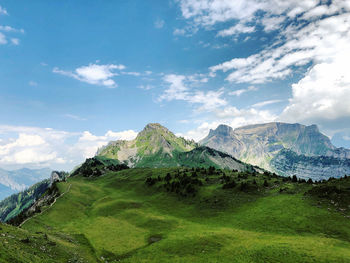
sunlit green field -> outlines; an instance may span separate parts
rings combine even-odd
[[[61,192],[65,194],[50,208],[41,214],[27,221],[22,228],[33,233],[47,233],[48,239],[56,242],[56,251],[60,246],[75,251],[77,259],[71,262],[260,262],[350,262],[350,219],[335,210],[335,208],[326,204],[318,206],[313,198],[303,195],[312,185],[284,182],[280,179],[269,179],[267,188],[262,186],[264,179],[262,175],[255,178],[258,188],[254,191],[241,191],[238,184],[234,189],[223,189],[218,175],[213,176],[201,187],[195,197],[189,196],[184,197],[172,192],[167,192],[160,183],[148,187],[145,183],[147,177],[165,176],[167,172],[176,173],[176,169],[131,169],[109,174],[98,178],[85,178],[78,176],[58,184]],[[62,256],[57,252],[56,258],[50,259],[65,263],[69,257]],[[40,259],[27,260],[26,262],[40,262]],[[279,192],[282,184],[286,191]],[[65,250],[69,254],[73,251]]]

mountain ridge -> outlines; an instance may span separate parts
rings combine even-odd
[[[298,176],[305,178],[302,174],[302,167],[308,165],[301,156],[310,157],[315,157],[324,156],[338,159],[342,167],[341,171],[348,171],[346,160],[350,158],[350,150],[343,148],[336,148],[331,142],[329,138],[321,133],[316,125],[307,126],[296,123],[292,124],[279,122],[269,122],[271,123],[248,125],[234,129],[224,124],[220,125],[214,130],[210,130],[208,136],[201,140],[199,143],[230,154],[236,158],[245,162],[260,166],[265,169],[285,175],[289,175],[280,160],[287,159],[287,155],[281,158],[283,154],[287,154],[281,150],[287,149],[300,156],[296,160],[298,167]],[[320,179],[324,176],[318,176],[315,172],[313,179]],[[273,161],[279,153],[279,162]],[[335,174],[337,177],[345,175],[339,172]],[[316,168],[322,168],[322,165]]]
[[[219,168],[235,169],[244,171],[249,170],[255,170],[252,166],[244,163],[229,155],[223,155],[217,150],[202,146],[192,140],[187,140],[181,137],[178,137],[173,133],[163,126],[157,123],[151,123],[146,125],[144,129],[140,132],[134,140],[128,141],[122,140],[110,142],[107,146],[102,148],[97,152],[96,156],[103,156],[108,158],[115,159],[126,164],[130,167],[161,167],[194,166],[201,165],[206,167],[211,166]]]
[[[22,191],[38,182],[50,177],[51,169],[49,168],[44,168],[34,169],[24,168],[13,170],[7,170],[0,168],[0,184],[1,188],[0,195],[0,200],[4,199],[4,198],[20,191]]]

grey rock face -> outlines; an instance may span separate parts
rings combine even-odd
[[[287,149],[298,155],[308,157],[317,157],[322,156],[331,157],[337,159],[350,159],[350,150],[333,146],[329,138],[321,133],[316,125],[305,126],[297,123],[293,124],[274,122],[271,123],[252,125],[241,127],[234,130],[230,127],[225,125],[219,125],[217,129],[210,131],[207,137],[200,141],[201,144],[227,153],[242,161],[256,165],[271,171],[286,175],[288,165],[284,166],[281,162],[286,161],[286,156],[277,156],[282,150]],[[299,158],[299,168],[293,173],[300,177],[304,177],[304,175],[302,167],[306,167],[307,163]],[[311,167],[308,163],[308,168],[311,169],[308,175],[313,178],[323,176],[320,170],[315,168],[314,173]],[[335,169],[329,176],[343,176],[344,170]]]

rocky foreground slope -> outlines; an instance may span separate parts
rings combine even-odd
[[[306,126],[299,124],[293,124],[275,122],[269,123],[245,126],[234,130],[230,127],[226,125],[220,125],[214,130],[210,130],[208,136],[201,141],[200,144],[225,152],[244,162],[250,163],[280,174],[289,176],[295,174],[300,177],[305,178],[311,178],[316,180],[325,179],[331,177],[340,177],[346,174],[350,174],[349,157],[350,159],[350,150],[333,146],[328,137],[320,133],[316,125]]]

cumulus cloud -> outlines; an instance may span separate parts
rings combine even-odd
[[[32,168],[37,167],[50,167],[54,169],[65,169],[69,170],[87,158],[94,156],[99,147],[106,145],[109,141],[122,139],[127,140],[135,138],[137,134],[134,130],[129,130],[118,132],[108,131],[102,136],[95,135],[88,131],[80,133],[75,133],[56,130],[48,128],[9,126],[0,126],[0,132],[3,138],[0,142],[0,165],[3,167],[13,168],[28,167]]]
[[[287,121],[292,120],[318,122],[322,122],[322,120],[332,120],[350,117],[350,109],[349,105],[350,97],[350,78],[347,67],[350,57],[350,49],[348,48],[347,52],[341,52],[327,62],[319,63],[313,66],[300,81],[292,85],[293,94],[289,104],[284,110],[280,118]]]
[[[347,71],[347,62],[350,58],[350,1],[338,0],[328,1],[309,0],[305,1],[293,0],[289,1],[277,0],[269,0],[263,1],[255,0],[239,1],[201,0],[178,0],[183,17],[197,26],[201,26],[207,30],[215,30],[215,25],[222,23],[217,36],[228,36],[245,30],[239,30],[238,25],[242,28],[248,25],[257,28],[257,24],[266,32],[276,31],[276,38],[260,52],[244,57],[235,57],[209,68],[211,77],[215,77],[218,70],[226,74],[226,80],[233,83],[242,83],[259,84],[284,79],[293,75],[297,72],[301,75],[300,80],[291,85],[292,89],[292,96],[289,101],[289,105],[285,108],[279,119],[284,121],[310,123],[317,123],[327,130],[344,128],[350,120],[350,111],[347,102],[350,98],[350,84]],[[243,89],[231,92],[231,95],[239,96],[247,91]],[[272,101],[256,103],[253,107],[257,108],[265,106]],[[232,23],[237,26],[222,29],[222,25],[228,25]],[[253,31],[253,28],[245,31]]]
[[[120,74],[115,72],[115,70],[121,70],[125,69],[125,66],[121,64],[117,65],[113,64],[100,65],[96,64],[90,64],[87,66],[83,66],[75,69],[74,72],[62,70],[57,67],[53,69],[53,72],[59,74],[66,76],[71,77],[80,81],[88,83],[93,85],[97,85],[104,86],[110,88],[114,88],[118,86],[112,78]]]
[[[221,89],[214,91],[210,91],[192,90],[190,85],[195,85],[201,82],[206,82],[206,78],[201,75],[198,79],[198,75],[186,76],[182,75],[170,74],[164,76],[163,80],[168,86],[163,93],[159,98],[159,101],[163,101],[182,100],[187,102],[198,106],[196,109],[199,111],[211,111],[219,107],[227,105],[227,102],[222,96],[225,90]]]

